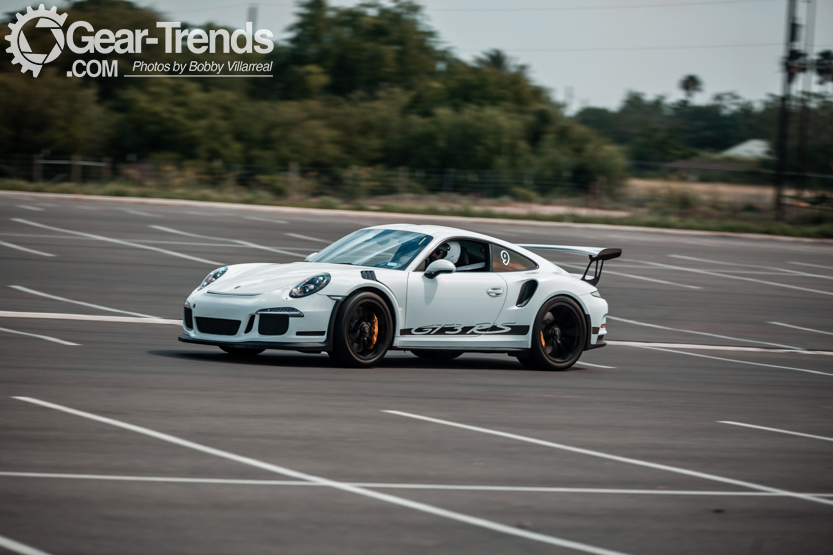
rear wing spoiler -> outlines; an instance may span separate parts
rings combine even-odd
[[[601,248],[536,244],[518,245],[529,250],[542,250],[575,254],[585,254],[589,256],[589,263],[580,279],[594,286],[598,283],[601,277],[604,261],[613,259],[621,256],[622,250],[618,248]],[[595,264],[592,277],[587,277],[591,267]]]

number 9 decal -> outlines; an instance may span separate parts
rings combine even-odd
[[[508,266],[510,261],[510,257],[509,253],[505,250],[502,250],[500,254],[502,262],[505,266]]]

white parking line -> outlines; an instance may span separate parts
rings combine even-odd
[[[749,482],[657,463],[610,454],[602,452],[537,439],[525,436],[438,419],[400,411],[384,410],[382,412],[434,423],[502,437],[585,455],[684,475],[733,485],[754,490],[778,494],[817,503],[833,506],[833,501],[812,495],[789,491]]]
[[[122,209],[122,211],[131,214],[147,217],[161,217],[161,215],[157,214],[148,213],[146,212],[128,209]]]
[[[628,341],[608,340],[607,344],[618,346],[647,347],[656,347],[676,349],[710,350],[719,351],[751,352],[766,353],[783,353],[807,355],[833,356],[833,351],[819,351],[787,349],[779,349],[755,347],[747,347],[695,344],[671,343]]]
[[[287,224],[288,222],[284,220],[273,219],[269,219],[249,216],[250,217],[245,217],[245,219],[253,221],[266,222],[270,223],[283,224]]]
[[[662,280],[618,272],[619,271],[612,271],[608,270],[603,272],[606,274],[632,278],[634,279],[658,283],[692,289],[702,289],[702,287],[683,284]],[[587,265],[568,263],[555,263],[560,266],[569,266],[584,269]]]
[[[802,348],[766,342],[744,339],[698,331],[675,328],[631,320],[608,315],[607,319],[620,322],[647,327],[653,328],[699,335],[731,340],[735,341],[767,345],[789,349],[798,350]]]
[[[730,421],[717,421],[720,423],[756,429],[792,435],[809,438],[827,441],[833,441],[833,438],[803,433],[784,430],[748,424]]]
[[[19,291],[43,297],[78,305],[85,306],[105,311],[120,313],[145,318],[151,318],[158,319],[158,317],[154,316],[115,309],[89,303],[69,299],[52,295],[17,285],[10,285],[9,287]]]
[[[645,261],[640,261],[653,266],[668,268],[683,271],[724,278],[747,281],[767,285],[827,295],[833,295],[833,292],[812,289],[785,284],[764,280],[722,273],[713,272],[704,270],[670,265]]]
[[[648,495],[756,497],[789,497],[781,494],[752,491],[638,489],[592,488],[517,486],[435,484],[343,482],[349,485],[374,489],[399,489],[457,491],[490,491],[532,493],[604,494],[621,495]],[[307,481],[200,478],[82,474],[18,472],[0,471],[0,477],[12,477],[49,479],[92,480],[164,483],[276,486],[322,487],[322,484]],[[818,497],[833,497],[833,493],[806,493]]]
[[[780,268],[775,268],[770,266],[752,265],[719,261],[672,254],[667,256],[675,258],[721,265],[725,265],[742,267],[775,270],[784,273],[794,275],[824,279],[833,279],[833,277],[807,273],[798,271]]]
[[[775,365],[730,359],[705,355],[697,353],[693,353],[643,345],[633,344],[628,346],[630,346],[652,350],[661,351],[697,357],[749,365],[780,369],[783,369],[808,373],[829,376],[833,376],[833,373],[829,373],[813,370]]]
[[[23,555],[50,555],[43,551],[21,543],[4,536],[0,536],[0,546],[10,551]]]
[[[598,555],[623,555],[622,553],[582,543],[529,531],[468,515],[444,509],[431,505],[321,477],[294,470],[207,446],[153,430],[37,399],[25,397],[12,397],[15,399],[110,425],[155,438],[163,441],[267,471],[318,484],[351,493],[463,523],[530,540]]]
[[[54,254],[47,253],[40,251],[23,247],[10,243],[0,241],[0,245],[2,245],[14,249],[46,257],[55,257]]]
[[[587,366],[598,368],[607,369],[616,369],[616,367],[602,365],[596,364],[592,364],[584,361],[580,361],[576,364]]]
[[[151,317],[140,317],[142,318],[130,317],[106,316],[57,313],[23,312],[8,311],[0,311],[0,317],[19,318],[50,319],[87,321],[156,324],[182,325],[182,320],[166,319]]]
[[[44,211],[44,209],[43,208],[27,205],[17,205],[18,208],[21,208],[33,211],[39,211],[37,212]]]
[[[215,266],[221,266],[221,263],[195,257],[188,255],[155,247],[111,238],[97,235],[54,227],[13,217],[12,221],[36,227],[95,239],[107,242],[158,252],[172,256],[190,260]]]
[[[33,337],[56,343],[69,346],[80,346],[80,344],[75,343],[71,342],[48,336],[41,335],[35,334],[4,328],[0,328],[0,331],[9,333],[16,334]]]
[[[817,268],[824,269],[833,270],[833,267],[814,264],[805,263],[799,262],[789,262],[792,264],[804,266]]]
[[[292,237],[304,240],[329,244],[333,242],[331,241],[325,240],[304,235],[292,233],[286,233],[286,235]]]
[[[816,333],[828,335],[833,335],[833,333],[829,332],[823,331],[816,329],[807,328],[778,322],[768,322],[771,324],[790,328]]]
[[[291,252],[286,250],[278,249],[257,244],[242,240],[228,239],[200,235],[182,231],[162,226],[150,225],[151,228],[170,233],[186,236],[204,239],[218,240],[231,242],[248,247],[301,258],[303,258],[307,255]]]

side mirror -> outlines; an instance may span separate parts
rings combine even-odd
[[[318,252],[313,252],[315,253],[312,253],[305,258],[305,261],[313,261]]]
[[[455,266],[451,261],[441,259],[430,263],[424,272],[424,277],[431,279],[435,278],[438,274],[448,274],[453,273],[457,270]]]

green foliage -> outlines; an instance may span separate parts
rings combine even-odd
[[[48,68],[43,70],[36,81],[28,75],[12,74],[0,74],[0,152],[34,154],[47,150],[59,155],[69,155],[79,153],[99,154],[106,150],[107,135],[112,126],[113,115],[97,103],[95,89],[82,87],[78,81],[68,81]]]
[[[652,162],[669,162],[692,157],[697,154],[719,152],[749,139],[763,139],[775,146],[777,126],[781,97],[772,96],[757,104],[742,99],[734,93],[715,94],[710,102],[700,105],[691,104],[688,100],[671,103],[661,96],[649,101],[642,93],[629,92],[617,111],[588,107],[576,114],[576,120],[625,148],[631,159]],[[793,97],[790,137],[795,141],[799,135],[800,110],[807,109],[809,123],[807,164],[806,171],[830,175],[833,153],[833,96],[818,93]],[[763,167],[771,169],[775,162],[764,162]],[[791,171],[799,170],[791,166]]]
[[[512,197],[516,200],[520,202],[526,202],[530,203],[538,201],[538,195],[533,191],[527,188],[519,187],[515,187],[511,189]]]
[[[624,158],[619,149],[575,121],[565,118],[543,89],[532,82],[523,67],[499,50],[490,50],[472,64],[461,60],[442,48],[435,32],[427,25],[419,5],[409,0],[372,1],[349,7],[330,6],[325,0],[305,0],[300,5],[286,45],[277,45],[270,54],[165,54],[162,48],[146,47],[142,53],[117,56],[122,77],[135,62],[227,61],[231,59],[273,63],[273,79],[128,79],[124,78],[72,79],[63,77],[74,60],[101,57],[96,54],[79,56],[66,52],[35,81],[4,60],[0,67],[0,146],[5,155],[28,157],[48,148],[56,155],[108,156],[120,163],[128,160],[151,161],[178,180],[206,181],[222,188],[232,181],[260,186],[277,194],[285,194],[288,184],[263,178],[286,171],[288,164],[329,172],[299,183],[313,193],[320,184],[347,197],[426,190],[419,183],[380,181],[365,168],[419,168],[480,186],[489,174],[492,194],[507,193],[503,174],[533,172],[538,183],[524,184],[535,194],[549,194],[547,182],[576,183],[583,187],[602,178],[613,187],[624,179]],[[164,44],[163,31],[155,26],[162,15],[126,0],[81,0],[68,5],[68,22],[86,20],[96,29],[147,29]],[[329,169],[356,167],[362,171],[333,171]]]

